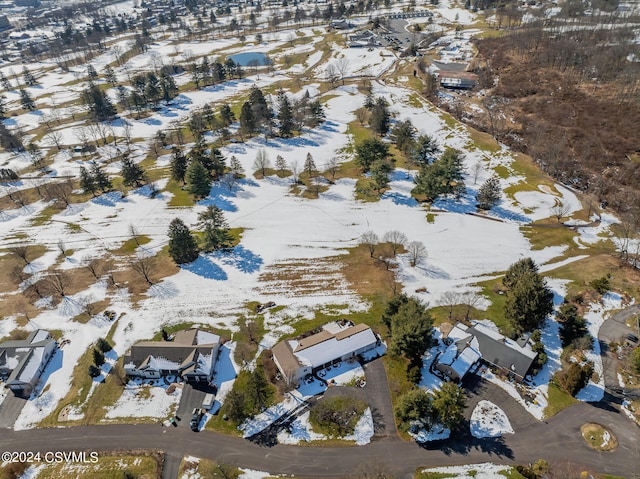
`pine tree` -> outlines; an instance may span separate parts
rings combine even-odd
[[[537,272],[537,266],[527,257],[512,265],[503,279],[503,284],[508,288],[504,306],[504,315],[514,333],[519,334],[541,328],[546,320],[547,316],[553,311],[553,293],[547,286],[545,281]]]
[[[398,122],[396,124],[391,131],[391,135],[396,147],[405,154],[408,154],[414,146],[415,141],[416,129],[408,118],[407,120]]]
[[[385,160],[391,156],[389,152],[389,147],[387,144],[376,138],[367,138],[356,145],[356,156],[355,160],[357,165],[362,168],[363,172],[367,173],[373,163],[378,160]]]
[[[82,165],[80,168],[80,186],[86,194],[90,194],[94,196],[97,190],[97,187],[94,179],[90,172]]]
[[[235,155],[230,158],[230,168],[229,166],[231,173],[236,177],[234,178],[239,178],[243,175],[244,171],[242,165]]]
[[[391,317],[389,322],[390,326],[392,341],[390,347],[390,351],[396,355],[402,355],[411,361],[413,361],[422,356],[431,343],[432,339],[432,334],[433,318],[423,303],[414,298],[408,298],[406,302],[402,302],[398,305],[397,310]]]
[[[239,120],[240,124],[240,131],[241,135],[249,135],[253,133],[256,129],[256,123],[253,110],[250,102],[245,102],[242,106]]]
[[[229,127],[235,120],[235,115],[231,109],[230,105],[226,103],[222,105],[220,112],[220,118],[222,123],[225,127]]]
[[[585,319],[578,315],[578,309],[574,304],[566,303],[561,306],[557,316],[558,323],[560,321],[560,336],[563,347],[565,347],[572,343],[574,340],[586,336],[588,332]]]
[[[168,233],[169,239],[169,254],[176,264],[181,264],[193,262],[198,256],[198,248],[196,239],[190,232],[184,222],[178,218],[175,218],[170,224]]]
[[[287,169],[287,163],[285,159],[280,155],[277,155],[275,162],[275,167],[278,171],[278,173],[280,177],[284,177],[286,169]]]
[[[117,82],[117,78],[115,72],[111,66],[107,65],[104,70],[105,80],[109,83],[110,83],[112,87],[115,87]]]
[[[498,177],[494,176],[485,181],[478,191],[477,198],[478,206],[480,209],[489,210],[499,202],[501,195],[500,181]]]
[[[88,373],[91,378],[97,378],[101,373],[100,369],[95,366],[96,365],[91,364],[88,368]]]
[[[211,165],[210,172],[214,180],[218,181],[224,173],[226,166],[226,159],[219,148],[213,148],[211,151]]]
[[[101,121],[113,118],[116,114],[116,109],[106,93],[93,83],[90,83],[88,87],[82,93],[81,97],[83,102],[89,109],[91,116],[95,119]]]
[[[318,171],[314,161],[313,157],[309,151],[306,156],[305,162],[304,165],[304,170],[308,175],[310,179],[315,176],[317,175]]]
[[[209,194],[211,187],[211,177],[207,169],[198,161],[191,161],[185,174],[187,187],[188,191],[197,198],[204,198]]]
[[[25,83],[25,85],[29,86],[33,86],[37,84],[38,83],[35,77],[29,69],[25,66],[23,66],[23,79]]]
[[[440,159],[433,162],[422,167],[415,179],[416,186],[413,192],[426,196],[427,200],[432,201],[436,199],[440,196],[452,195],[456,197],[461,196],[465,189],[463,171],[463,157],[462,153],[454,149],[447,149]]]
[[[372,181],[373,180],[376,191],[379,195],[382,191],[382,189],[386,188],[389,182],[389,174],[393,169],[391,165],[388,161],[384,160],[376,160],[371,166],[370,171]]]
[[[11,91],[13,89],[11,84],[7,77],[1,72],[0,73],[0,82],[5,90],[7,91]]]
[[[369,124],[374,132],[381,136],[385,136],[389,132],[390,116],[388,109],[386,100],[381,97],[376,100],[376,102],[371,112],[369,120]]]
[[[171,176],[173,180],[179,181],[183,183],[185,182],[185,176],[187,169],[187,160],[182,150],[179,146],[174,146],[173,151],[172,158],[170,163],[171,171]]]
[[[112,184],[107,174],[105,173],[97,162],[93,162],[91,166],[91,174],[95,183],[96,188],[104,193],[108,191],[112,188]]]
[[[419,166],[426,166],[434,161],[435,157],[440,153],[440,148],[435,138],[425,134],[418,136],[415,140],[409,153],[410,160],[415,164]]]
[[[93,356],[94,364],[98,367],[102,366],[105,362],[105,360],[103,352],[98,349],[94,348],[93,351]]]
[[[214,204],[213,206],[208,206],[206,210],[202,212],[198,215],[198,225],[203,232],[203,251],[208,252],[229,247],[231,243],[228,224],[224,216],[224,212]]]
[[[6,117],[6,106],[5,102],[6,98],[4,95],[0,95],[0,119],[5,119]]]
[[[22,107],[27,110],[31,111],[35,109],[36,107],[35,103],[28,91],[24,89],[20,89],[20,99]]]
[[[99,338],[97,341],[97,348],[104,353],[108,352],[112,350],[112,347],[110,343],[104,338]]]
[[[160,86],[162,101],[163,99],[166,103],[176,97],[179,91],[174,79],[169,73],[163,72],[160,78]]]
[[[98,74],[95,68],[92,64],[89,64],[87,67],[87,75],[90,81],[98,78]]]
[[[466,404],[466,400],[464,390],[459,386],[452,382],[444,382],[440,388],[433,393],[433,407],[434,411],[437,415],[439,422],[445,427],[449,429],[453,429],[461,423],[464,417],[463,415]]]
[[[293,135],[294,126],[293,110],[288,97],[282,90],[278,96],[278,110],[279,132],[280,136],[287,139]]]
[[[146,180],[146,175],[143,169],[137,163],[136,165],[126,153],[122,158],[121,163],[122,163],[121,174],[124,186],[133,186],[138,187],[142,185]]]

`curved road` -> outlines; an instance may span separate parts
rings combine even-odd
[[[533,462],[540,458],[555,462],[571,461],[596,471],[630,477],[638,471],[638,458],[640,454],[640,429],[617,410],[598,403],[593,405],[581,403],[561,412],[546,423],[541,422],[519,429],[516,434],[499,439],[475,439],[468,436],[459,441],[446,441],[438,445],[438,449],[425,449],[412,442],[405,442],[396,437],[388,437],[377,440],[366,446],[339,448],[276,445],[270,448],[261,447],[243,439],[205,431],[196,434],[185,428],[165,428],[159,425],[113,425],[42,429],[20,431],[4,430],[0,436],[0,451],[94,451],[156,449],[174,457],[189,455],[212,459],[247,468],[300,477],[346,477],[352,475],[358,466],[365,463],[379,463],[387,465],[392,472],[401,476],[409,476],[420,466],[467,464],[489,461],[508,464]],[[598,453],[588,448],[580,436],[579,428],[586,421],[599,422],[614,430],[620,445],[617,450],[609,453]]]

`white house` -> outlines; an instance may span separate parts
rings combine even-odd
[[[297,383],[307,375],[325,367],[343,360],[353,358],[374,348],[379,344],[379,340],[370,327],[364,324],[353,325],[353,323],[343,321],[325,324],[320,331],[294,339],[281,341],[272,348],[273,358],[275,363],[286,382],[290,384]]]
[[[39,329],[29,334],[25,340],[11,340],[0,343],[0,376],[6,378],[6,386],[10,388],[16,396],[29,396],[40,379],[41,375],[56,349],[56,342],[46,330]]]
[[[177,332],[173,341],[141,341],[132,346],[124,358],[124,372],[131,377],[140,377],[148,379],[156,379],[168,376],[178,376],[189,382],[212,382],[215,366],[220,344],[220,337],[213,333],[193,328]]]

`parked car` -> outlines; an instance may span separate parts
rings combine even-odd
[[[191,418],[190,422],[190,426],[193,431],[198,431],[200,422],[205,412],[203,409],[199,408],[194,408]]]
[[[632,342],[637,343],[639,339],[636,335],[630,333],[626,335],[627,339]]]

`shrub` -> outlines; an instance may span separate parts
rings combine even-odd
[[[311,424],[316,431],[321,432],[334,437],[341,437],[353,433],[356,424],[362,415],[367,406],[364,401],[352,398],[342,397],[336,397],[334,398],[325,398],[321,400],[311,409],[309,418]]]
[[[606,292],[610,290],[610,286],[609,275],[596,279],[590,282],[590,286],[597,291],[601,295],[605,294]]]
[[[97,342],[97,348],[104,353],[105,353],[112,350],[112,347],[107,340],[103,338],[99,338]]]
[[[562,370],[556,374],[555,378],[561,388],[573,396],[574,396],[585,386],[586,386],[593,372],[593,366],[591,362],[588,362],[582,365],[578,363],[571,363],[568,368]]]

